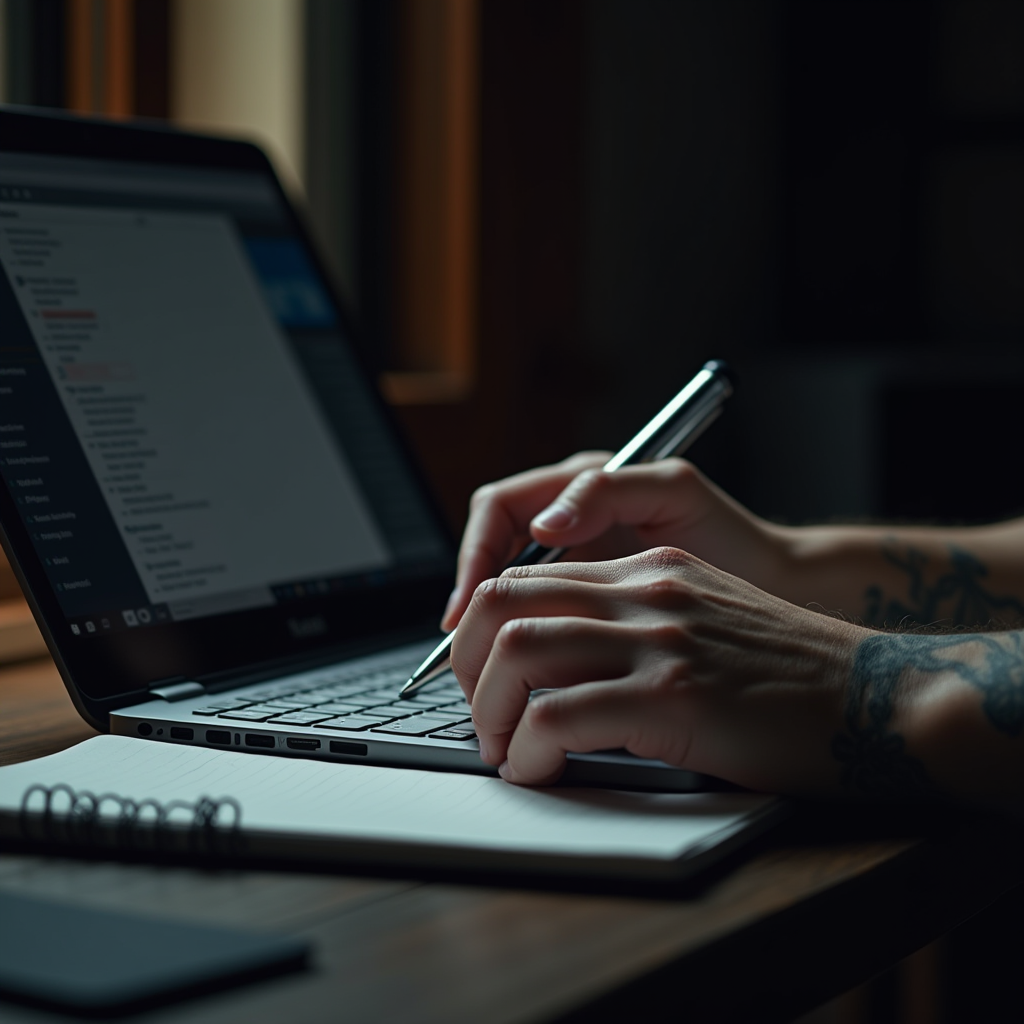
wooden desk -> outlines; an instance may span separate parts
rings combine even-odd
[[[0,855],[0,887],[108,908],[127,908],[194,920],[296,933],[315,944],[313,970],[168,1007],[131,1019],[200,1022],[365,1021],[509,1022],[621,1020],[784,1021],[846,990],[932,940],[1022,881],[1020,838],[1000,827],[972,824],[959,819],[942,828],[883,829],[837,827],[838,815],[808,812],[690,892],[675,895],[601,894],[404,879],[157,866],[6,854]],[[0,764],[42,755],[86,738],[92,731],[79,720],[51,663],[42,660],[0,670]],[[40,1023],[63,1018],[0,1003],[0,1021]]]

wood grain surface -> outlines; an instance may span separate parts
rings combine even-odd
[[[811,812],[685,891],[669,893],[568,891],[501,882],[485,885],[410,878],[347,876],[325,872],[216,870],[6,853],[0,856],[0,888],[81,904],[300,935],[314,943],[314,966],[305,972],[147,1012],[132,1019],[201,1022],[313,1020],[432,1022],[533,1022],[633,1018],[698,1021],[783,1021],[837,994],[918,948],[995,899],[1021,878],[1019,841],[995,828],[979,843],[975,821],[947,828],[836,828],[834,813],[818,823]],[[59,749],[92,734],[79,720],[51,664],[41,661],[0,671],[0,762],[7,763]],[[60,1016],[0,1002],[0,1022],[44,1022]]]
[[[95,730],[83,721],[73,706],[52,660],[46,657],[0,669],[0,765],[14,763],[56,752],[96,734]]]

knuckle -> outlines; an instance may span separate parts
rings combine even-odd
[[[693,484],[698,478],[698,472],[691,462],[678,458],[671,458],[665,460],[660,464],[660,468],[668,482],[675,487],[687,487]]]
[[[505,585],[510,589],[513,585],[512,581],[525,579],[533,576],[536,570],[534,566],[524,565],[522,566],[511,566],[503,570],[498,579],[506,581]]]
[[[479,584],[474,592],[471,604],[474,612],[486,614],[494,612],[508,602],[514,586],[514,578],[503,575],[499,577],[488,579]]]
[[[695,596],[692,587],[683,580],[676,577],[657,576],[656,578],[637,584],[638,596],[643,603],[658,610],[669,611],[679,611],[692,606]]]
[[[650,674],[649,683],[652,690],[662,698],[670,697],[673,704],[678,699],[685,699],[693,687],[691,660],[684,653],[674,652],[674,656],[663,660]]]
[[[528,619],[513,619],[503,624],[497,634],[495,641],[495,647],[499,655],[503,657],[514,657],[530,647],[535,637],[536,629],[535,623]]]
[[[648,571],[653,573],[670,572],[675,572],[692,564],[694,558],[683,550],[669,546],[659,546],[647,550],[636,557],[641,565]]]
[[[674,653],[679,652],[685,652],[690,649],[692,640],[691,632],[685,623],[678,622],[656,623],[643,626],[641,630],[642,634],[642,642],[645,648]]]
[[[489,504],[496,498],[498,489],[497,485],[493,483],[490,483],[479,486],[471,495],[470,504],[471,509],[477,510]]]
[[[560,701],[553,699],[555,695],[545,695],[544,697],[531,700],[524,711],[521,720],[527,730],[537,735],[542,735],[550,731],[557,726],[562,717],[560,711]]]
[[[580,498],[591,498],[607,491],[612,482],[612,476],[601,468],[591,467],[581,471],[574,480],[574,490]]]

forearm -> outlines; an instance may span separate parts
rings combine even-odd
[[[798,528],[773,527],[777,547],[784,552],[773,591],[785,599],[802,606],[817,605],[872,625],[893,627],[909,624],[982,627],[995,625],[1004,628],[1024,623],[1024,519],[987,526],[962,528],[821,526]]]
[[[874,799],[1021,799],[1024,795],[1024,631],[981,634],[927,635],[881,633],[868,636],[856,647],[846,693],[843,729],[831,739],[831,753],[838,763],[840,788],[849,794]]]

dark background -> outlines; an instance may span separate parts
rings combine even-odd
[[[464,408],[402,410],[457,526],[471,485],[588,446],[617,447],[710,356],[728,358],[740,373],[741,387],[727,416],[693,449],[693,460],[758,513],[789,521],[869,517],[978,522],[1024,511],[1024,2],[873,2],[862,0],[519,0],[482,4],[480,379],[475,397]],[[389,218],[380,125],[395,118],[393,101],[364,88],[360,272],[366,344],[384,367],[389,361]],[[361,20],[372,40],[361,52],[386,56],[381,10],[400,21],[402,5],[375,2]],[[363,61],[380,79],[381,61]]]

